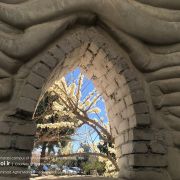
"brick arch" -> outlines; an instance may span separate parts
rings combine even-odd
[[[109,43],[109,36],[107,39],[101,34],[103,31],[99,29],[91,28],[80,30],[82,29],[76,28],[73,33],[69,32],[62,38],[59,41],[52,45],[39,56],[35,58],[35,62],[31,68],[30,72],[24,83],[20,96],[18,105],[18,109],[30,113],[34,112],[35,107],[39,98],[40,92],[44,92],[47,87],[51,85],[53,81],[59,78],[76,67],[80,67],[83,72],[90,78],[92,79],[97,89],[102,93],[105,100],[114,97],[118,107],[122,110],[126,108],[128,112],[123,112],[124,116],[128,113],[133,116],[133,118],[134,122],[130,122],[131,126],[129,127],[143,126],[150,125],[150,121],[148,103],[145,97],[145,92],[140,79],[136,70],[130,62],[130,60],[125,52],[121,49],[114,46],[116,50],[111,47],[112,39]],[[22,105],[23,99],[35,100],[34,106],[30,107],[26,107]],[[141,115],[148,118],[141,118]],[[101,84],[104,89],[102,92]]]
[[[143,85],[143,79],[139,74],[135,67],[131,63],[130,59],[124,50],[120,48],[110,36],[101,29],[93,27],[92,28],[78,27],[71,31],[67,31],[62,37],[48,47],[42,52],[28,63],[26,67],[22,67],[20,71],[21,71],[25,68],[29,70],[18,93],[16,110],[17,108],[17,111],[15,115],[7,117],[16,120],[16,123],[12,125],[11,133],[16,134],[15,138],[10,138],[11,146],[22,153],[29,152],[33,146],[33,136],[35,132],[35,124],[30,120],[36,107],[40,96],[52,82],[74,68],[78,66],[91,78],[93,78],[96,87],[103,95],[107,107],[112,133],[115,138],[115,144],[117,152],[118,164],[120,168],[120,172],[119,177],[127,179],[136,179],[141,180],[145,176],[150,174],[149,180],[156,178],[160,179],[165,177],[163,173],[165,172],[163,168],[167,166],[162,152],[154,154],[153,150],[150,145],[153,138],[150,126],[151,124],[149,112],[149,103],[147,100],[145,89]],[[17,127],[12,130],[16,125]]]

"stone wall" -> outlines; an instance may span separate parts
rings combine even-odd
[[[180,129],[179,124],[180,111],[179,90],[179,67],[180,63],[179,44],[179,2],[175,0],[171,1],[166,0],[148,1],[138,0],[134,1],[114,0],[110,1],[96,0],[89,1],[84,0],[71,1],[67,0],[45,1],[36,0],[32,1],[20,0],[9,1],[0,0],[0,36],[1,40],[0,47],[0,136],[0,157],[7,157],[20,156],[29,157],[33,146],[33,140],[36,129],[35,123],[31,119],[40,97],[45,91],[56,79],[61,77],[68,72],[78,66],[93,80],[97,89],[102,93],[107,107],[112,133],[115,138],[115,142],[120,170],[119,177],[123,179],[134,180],[152,180],[156,179],[171,180],[179,180],[180,155],[179,146]],[[8,175],[2,175],[1,179],[13,179],[14,177],[26,179],[25,175]],[[26,170],[26,166],[15,166],[11,168],[18,171]],[[11,169],[10,167],[0,167],[0,171]]]
[[[23,153],[32,149],[33,145],[33,135],[35,131],[34,123],[30,120],[35,109],[40,96],[54,81],[75,68],[79,66],[86,75],[92,79],[97,89],[102,95],[106,104],[111,127],[111,131],[115,139],[115,143],[120,170],[119,177],[124,178],[129,178],[141,180],[147,177],[151,180],[156,178],[163,179],[167,179],[166,174],[167,161],[165,156],[166,150],[163,144],[157,140],[151,127],[151,115],[148,113],[151,108],[148,99],[145,94],[146,92],[144,85],[143,78],[132,64],[125,51],[118,46],[103,30],[94,28],[77,27],[67,33],[61,38],[51,45],[26,65],[25,70],[23,66],[19,71],[19,75],[26,70],[27,73],[20,87],[12,99],[16,99],[16,113],[8,118],[10,123],[15,123],[10,130],[6,132],[5,142],[0,145],[4,148],[14,148]],[[7,122],[3,122],[7,127]],[[8,135],[9,141],[6,140]],[[20,80],[16,79],[17,83]],[[14,142],[13,147],[11,142]]]

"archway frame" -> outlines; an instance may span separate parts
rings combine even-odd
[[[108,94],[103,96],[106,102],[113,98],[119,91],[121,94],[118,101],[114,102],[108,102],[111,109],[108,111],[112,129],[113,136],[115,136],[115,140],[118,156],[118,164],[120,168],[119,177],[129,179],[143,179],[148,176],[149,179],[154,179],[167,178],[166,173],[167,164],[165,154],[164,152],[154,152],[150,145],[154,139],[151,127],[151,117],[149,113],[151,107],[151,103],[148,98],[148,94],[146,91],[142,75],[139,73],[133,65],[127,53],[102,29],[96,26],[92,27],[78,26],[74,26],[71,30],[67,30],[56,42],[52,43],[42,51],[29,62],[22,66],[17,74],[15,91],[11,103],[15,110],[12,114],[7,117],[5,122],[0,122],[11,124],[9,139],[9,147],[15,155],[17,150],[21,157],[24,152],[26,157],[30,152],[33,146],[33,139],[35,132],[35,125],[31,118],[38,102],[39,98],[51,83],[65,72],[67,72],[75,67],[74,62],[81,66],[79,59],[83,62],[88,59],[96,58],[99,54],[114,71],[104,72],[106,75],[109,82],[112,80],[112,76],[118,76],[116,83],[116,88],[110,86]],[[124,120],[119,119],[114,116],[118,113],[124,116]],[[72,67],[64,68],[71,63],[72,63]],[[87,64],[81,68],[85,70]],[[99,84],[101,82],[96,81],[95,84]],[[59,73],[63,68],[64,72]],[[78,61],[76,63],[73,59]]]

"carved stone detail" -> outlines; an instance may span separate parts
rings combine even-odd
[[[120,177],[125,179],[150,180],[158,179],[173,180],[178,180],[180,176],[179,170],[180,160],[180,85],[180,2],[176,0],[114,0],[110,1],[98,0],[42,0],[0,0],[0,109],[1,113],[0,130],[0,148],[5,156],[11,151],[15,153],[19,151],[26,152],[31,150],[35,128],[31,118],[41,95],[54,80],[75,67],[79,65],[88,76],[93,78],[96,86],[103,94],[111,121],[112,134],[115,136],[118,155],[118,163],[121,170]],[[32,129],[25,132],[21,127],[26,129],[29,124]]]

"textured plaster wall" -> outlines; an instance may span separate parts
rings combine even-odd
[[[10,0],[6,1],[0,0],[0,121],[0,156],[30,156],[30,152],[33,146],[33,139],[36,129],[31,117],[35,109],[40,96],[53,81],[78,65],[89,77],[93,77],[96,87],[103,94],[111,121],[112,132],[116,140],[118,156],[118,162],[120,169],[119,177],[123,179],[136,180],[152,180],[156,179],[179,180],[180,154],[180,109],[179,105],[180,91],[179,81],[180,75],[179,44],[180,16],[178,0],[158,0],[154,1],[132,0],[125,1],[81,0]],[[27,167],[13,166],[12,169],[25,170]],[[8,170],[10,167],[0,167],[0,170]],[[12,179],[16,176],[11,176],[6,179]],[[24,176],[17,175],[17,179]]]

